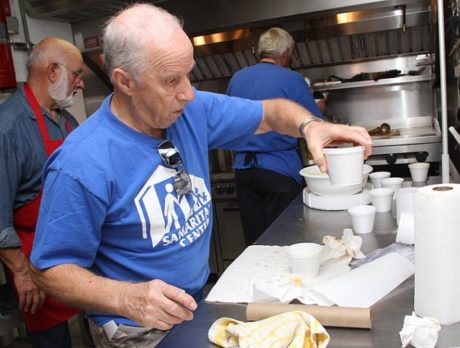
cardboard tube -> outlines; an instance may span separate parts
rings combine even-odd
[[[247,320],[259,320],[278,314],[291,311],[303,311],[313,315],[324,327],[337,327],[356,328],[371,329],[372,325],[371,314],[371,308],[334,307],[311,305],[295,304],[250,303],[247,305],[246,314]]]

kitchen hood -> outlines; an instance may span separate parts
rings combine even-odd
[[[232,76],[234,72],[257,62],[256,49],[259,35],[271,26],[278,26],[288,30],[297,42],[292,59],[292,68],[298,70],[309,67],[343,63],[396,56],[400,55],[430,53],[436,45],[435,28],[435,2],[424,0],[389,1],[337,0],[249,0],[159,0],[150,2],[165,8],[184,20],[184,29],[194,42],[196,66],[190,77],[192,82],[226,79]],[[81,0],[77,2],[68,0],[24,0],[27,13],[33,17],[66,21],[71,23],[76,37],[83,37],[82,43],[77,42],[92,70],[99,70],[99,76],[103,71],[103,59],[101,52],[100,28],[106,17],[114,13],[127,2],[119,0],[100,1]]]

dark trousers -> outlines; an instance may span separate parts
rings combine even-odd
[[[42,331],[32,332],[28,331],[27,336],[33,348],[72,348],[71,339],[67,320],[64,322],[51,328]]]
[[[252,168],[248,169],[239,169],[235,170],[235,178],[241,217],[244,234],[247,246],[253,244],[256,240],[271,224],[283,211],[296,196],[301,192],[303,187],[292,178],[277,173],[272,171],[258,168]]]

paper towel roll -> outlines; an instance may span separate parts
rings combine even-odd
[[[460,242],[460,184],[440,184],[427,186],[419,189],[415,196],[414,202],[415,224],[415,261],[416,265],[415,280],[415,291],[414,308],[416,313],[421,316],[429,316],[437,318],[441,324],[450,324],[460,321],[460,254],[459,250]]]
[[[371,308],[361,308],[326,306],[328,307],[323,306],[296,304],[264,303],[248,303],[246,311],[246,316],[248,320],[259,320],[267,318],[274,315],[291,311],[304,311],[314,316],[323,326],[330,327],[340,327],[359,328],[372,329]]]

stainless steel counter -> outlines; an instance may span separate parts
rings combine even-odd
[[[370,330],[356,329],[326,328],[332,338],[328,348],[336,348],[401,347],[399,333],[403,324],[404,316],[412,314],[413,308],[414,279],[411,277],[372,307],[373,328]],[[325,234],[341,237],[344,228],[351,228],[351,221],[346,211],[321,211],[311,209],[303,205],[300,194],[286,210],[259,239],[256,244],[273,245],[289,245],[294,243],[306,241],[320,243]],[[204,303],[202,300],[192,321],[184,323],[172,329],[163,341],[159,347],[181,347],[196,348],[217,347],[208,341],[207,333],[212,323],[217,319],[224,316],[246,321],[245,313],[246,305]],[[394,242],[395,238],[396,224],[390,213],[377,213],[373,233],[362,235],[363,241],[362,250],[365,254],[375,249],[384,247]],[[436,347],[443,348],[460,346],[460,323],[447,326],[443,326]]]

